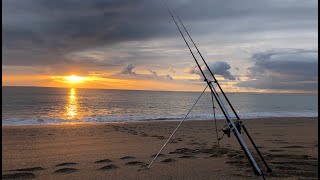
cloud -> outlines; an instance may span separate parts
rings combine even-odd
[[[163,76],[164,79],[170,80],[174,80],[171,76],[167,74],[168,75]]]
[[[172,66],[170,66],[168,70],[169,73],[175,74],[177,72],[175,68]]]
[[[220,75],[225,78],[223,79],[230,80],[236,80],[235,76],[230,73],[229,69],[231,69],[231,65],[226,62],[222,61],[217,61],[213,63],[209,63],[208,65],[210,69],[214,75]],[[202,75],[200,71],[197,66],[196,66],[192,68],[188,68],[183,72],[191,74],[196,74],[200,76],[202,80]],[[210,73],[207,67],[206,66],[202,66],[203,71],[207,77],[207,78],[211,77]]]
[[[135,65],[133,64],[129,64],[128,66],[124,67],[120,73],[121,74],[135,75],[137,74],[133,71],[135,67]]]
[[[271,50],[264,52],[256,53],[251,56],[254,62],[253,66],[248,68],[247,76],[250,80],[239,82],[236,86],[243,87],[249,87],[259,89],[287,90],[311,91],[313,92],[317,91],[318,81],[318,59],[317,57],[318,53],[316,50],[294,49],[279,49],[275,50]]]
[[[151,77],[155,79],[161,79],[159,80],[163,79],[168,80],[173,80],[173,79],[169,74],[163,75],[162,76],[157,74],[156,72],[150,69],[149,70],[150,74],[151,72]]]
[[[120,43],[134,41],[144,41],[155,38],[180,38],[164,6],[160,1],[102,0],[80,1],[73,0],[65,1],[31,0],[23,3],[19,0],[3,0],[3,30],[2,35],[3,65],[13,65],[30,66],[60,64],[77,64],[65,57],[71,53],[104,46],[112,46]],[[238,1],[230,2],[206,0],[198,2],[180,0],[170,2],[170,6],[180,14],[186,24],[192,25],[191,32],[196,35],[206,35],[212,33],[225,37],[224,33],[235,34],[240,38],[243,32],[249,34],[253,31],[259,32],[268,30],[305,28],[315,27],[317,14],[316,2],[312,1],[296,2],[292,1],[283,3],[270,1],[258,2],[246,0],[239,3]],[[245,23],[245,25],[237,25]]]
[[[121,79],[133,79],[150,80],[174,80],[171,76],[167,74],[165,75],[158,75],[157,72],[154,71],[150,69],[148,71],[151,73],[149,74],[140,74],[135,72],[134,70],[136,66],[134,64],[130,64],[126,66],[118,73],[114,74],[110,76],[107,77],[109,77]]]
[[[170,80],[174,74],[177,78],[182,76],[182,70],[193,61],[170,16],[161,1],[125,0],[94,0],[86,1],[70,0],[66,1],[32,0],[25,1],[17,0],[3,0],[2,65],[8,67],[11,74],[30,74],[31,69],[41,69],[41,73],[45,75],[64,75],[68,73],[80,73],[86,75],[93,71],[99,74],[116,74],[120,77]],[[221,64],[217,71],[228,80],[236,79],[234,73],[240,74],[247,68],[248,60],[240,57],[237,48],[247,47],[248,53],[257,48],[263,49],[271,47],[317,48],[317,5],[317,1],[307,0],[302,2],[293,0],[282,2],[273,0],[260,2],[249,0],[244,0],[240,2],[236,0],[227,1],[209,0],[193,1],[177,0],[169,1],[170,5],[179,15],[204,55],[208,55],[208,59],[228,59],[231,67],[240,67],[240,70],[228,68],[227,64]],[[133,64],[139,67],[148,67],[158,73],[139,74],[134,67],[126,67],[121,74],[120,69],[128,64]],[[241,63],[232,59],[242,59]],[[214,55],[205,52],[211,52],[215,49]],[[170,75],[160,74],[165,71]],[[168,69],[171,65],[175,68]]]

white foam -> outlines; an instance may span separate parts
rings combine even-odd
[[[15,126],[16,125],[42,125],[57,124],[75,122],[101,123],[102,122],[119,122],[142,121],[146,121],[169,120],[180,120],[184,118],[183,114],[176,116],[167,116],[145,115],[125,115],[127,116],[114,115],[95,117],[86,117],[82,119],[66,120],[68,119],[58,119],[60,118],[55,119],[51,118],[52,119],[7,119],[2,121],[3,126],[11,125]],[[312,112],[308,111],[300,112],[287,112],[281,111],[283,112],[265,112],[243,113],[239,113],[240,119],[255,119],[259,118],[278,117],[318,117],[318,112]],[[186,120],[209,120],[214,118],[213,113],[200,113],[198,114],[193,114],[189,116]],[[223,114],[217,114],[216,117],[218,119],[224,119]]]

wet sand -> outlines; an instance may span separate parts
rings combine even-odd
[[[2,126],[2,179],[32,178],[37,179],[158,179],[260,179],[255,176],[249,163],[233,135],[229,139],[226,135],[220,142],[220,150],[218,151],[214,126],[214,121],[185,121],[150,169],[145,169],[179,122],[175,121],[134,122],[118,123],[82,124],[47,125],[37,126]],[[268,119],[242,120],[249,132],[272,169],[273,173],[267,174],[266,179],[318,179],[318,118],[266,118]],[[226,123],[224,120],[218,120],[218,130]],[[259,162],[261,168],[265,170],[264,166]],[[219,137],[223,131],[219,130]],[[256,154],[250,145],[249,148]],[[249,144],[249,139],[245,139]]]

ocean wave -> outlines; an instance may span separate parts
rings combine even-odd
[[[173,120],[181,120],[185,117],[183,115],[175,116],[167,116],[145,115],[133,115],[135,116],[129,115],[111,115],[109,116],[90,117],[86,117],[79,119],[71,119],[73,120],[56,118],[44,119],[39,118],[35,119],[21,118],[16,118],[6,119],[2,121],[2,126],[26,125],[48,125],[52,124],[75,123],[93,123],[116,122],[120,122],[143,121],[150,121]],[[252,113],[239,113],[240,119],[255,119],[259,118],[278,117],[318,117],[318,112],[256,112]],[[202,113],[200,114],[196,114],[188,116],[185,120],[212,120],[215,116],[211,113]],[[223,114],[217,114],[216,117],[219,120],[224,119]],[[231,118],[235,118],[234,116]]]

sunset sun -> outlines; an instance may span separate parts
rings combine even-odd
[[[68,81],[70,83],[78,83],[83,82],[85,78],[83,77],[78,76],[74,75],[70,75],[72,76],[66,76],[64,77],[66,81]]]

